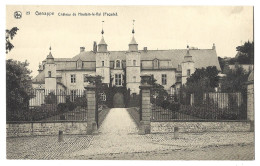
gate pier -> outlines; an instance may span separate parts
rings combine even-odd
[[[141,91],[141,96],[140,115],[140,119],[139,134],[149,134],[151,131],[151,103],[150,99],[151,87],[153,87],[149,84],[147,83],[149,82],[145,80],[151,78],[148,76],[140,76],[143,77],[149,77],[147,78],[142,78],[144,83],[139,87]]]
[[[96,86],[91,84],[86,87],[85,86],[86,91],[87,105],[87,134],[93,134],[93,132],[97,131],[96,114]]]

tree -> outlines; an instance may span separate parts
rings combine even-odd
[[[214,90],[214,88],[218,86],[219,77],[218,76],[218,72],[219,72],[216,67],[217,66],[209,66],[206,68],[196,69],[194,73],[188,78],[187,79],[186,87],[192,90],[193,88],[194,90],[197,88],[194,88],[200,84],[201,90],[208,90],[206,91]]]
[[[225,58],[218,57],[218,59],[220,66],[220,67],[223,72],[224,67],[226,63],[224,59]]]
[[[10,30],[7,29],[6,32],[6,53],[10,52],[14,47],[12,43],[10,41],[11,38],[11,41],[16,34],[19,29],[16,27],[14,27]]]
[[[17,61],[10,59],[6,61],[6,82],[7,112],[13,111],[17,111],[22,108],[29,105],[30,93],[32,89],[32,85],[30,73],[32,72],[26,67],[30,64],[27,61],[23,62]]]
[[[149,79],[148,84],[152,85],[151,98],[152,102],[154,102],[158,105],[164,104],[163,103],[163,101],[168,97],[168,93],[167,92],[162,85],[161,85],[157,83],[156,83],[157,81],[152,74],[150,81]],[[142,80],[141,83],[143,82]]]
[[[248,41],[243,44],[244,45],[238,46],[236,48],[237,53],[236,56],[233,58],[229,58],[231,59],[227,62],[230,64],[237,64],[235,63],[244,64],[254,64],[254,42],[252,42]]]
[[[221,86],[221,91],[226,92],[237,92],[245,89],[244,83],[247,81],[248,77],[249,74],[241,67],[239,65],[235,65],[235,69],[233,70],[232,70],[228,67],[225,68],[224,73],[226,76],[223,80]]]
[[[247,41],[249,42],[246,42],[241,46],[236,47],[236,51],[238,51],[238,53],[236,57],[237,58],[237,62],[240,64],[253,64],[254,62],[254,42]]]
[[[181,87],[180,92],[180,99],[182,103],[186,103],[186,104],[190,102],[190,95],[193,94],[194,94],[194,104],[198,105],[203,103],[202,102],[203,98],[203,94],[206,92],[213,92],[215,91],[215,87],[219,86],[218,85],[219,80],[218,73],[219,72],[215,66],[209,66],[206,68],[196,69],[194,73],[188,78],[186,84]]]

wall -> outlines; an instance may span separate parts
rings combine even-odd
[[[6,133],[7,137],[29,136],[48,135],[58,135],[59,130],[63,131],[63,134],[68,134],[66,135],[75,134],[86,134],[87,132],[87,122],[54,122],[50,123],[46,122],[31,122],[33,123],[27,122],[29,123],[10,123],[6,124]]]
[[[175,70],[148,70],[150,71],[146,70],[143,70],[141,73],[141,75],[150,74],[148,75],[152,74],[157,81],[156,83],[160,84],[161,86],[162,84],[162,74],[166,74],[167,76],[167,84],[162,86],[167,90],[169,94],[170,93],[170,89],[173,84],[175,84],[176,81],[175,76]]]
[[[247,119],[253,121],[254,121],[254,84],[250,83],[252,84],[248,84],[247,89],[247,96],[248,94],[247,101]]]
[[[94,71],[66,71],[62,72],[62,83],[69,89],[80,89],[84,90],[85,89],[84,86],[84,75],[86,74],[94,76],[96,75],[96,72]],[[71,74],[76,74],[76,83],[71,83]]]
[[[179,132],[232,132],[237,131],[241,132],[250,131],[250,122],[248,121],[225,121],[221,122],[151,122],[151,133],[161,133],[174,132],[174,127],[179,127]]]

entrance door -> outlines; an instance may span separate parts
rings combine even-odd
[[[114,108],[124,108],[125,106],[124,99],[124,95],[122,93],[118,92],[114,95],[113,100],[113,104]]]

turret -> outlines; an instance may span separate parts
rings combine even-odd
[[[191,76],[190,75],[194,73],[195,71],[194,62],[192,58],[192,54],[191,56],[190,51],[188,44],[187,47],[187,51],[185,57],[184,55],[184,59],[181,65],[182,71],[182,84],[185,84],[187,82],[187,78]]]
[[[93,52],[95,52],[96,54],[96,75],[98,75],[102,77],[102,83],[106,83],[109,84],[110,82],[110,60],[109,53],[107,49],[107,45],[104,39],[104,35],[103,24],[104,21],[102,21],[102,28],[101,35],[102,33],[102,38],[99,44],[98,43],[98,48],[97,53],[96,50],[96,43],[94,42],[93,48]]]
[[[134,36],[135,32],[134,27],[134,21],[136,20],[133,20],[132,39],[130,43],[129,44],[129,49],[126,53],[126,83],[127,89],[130,89],[130,94],[136,93],[134,94],[139,94],[139,88],[141,80],[140,76],[141,71],[140,67],[141,65],[140,56],[140,52],[138,52],[138,45],[136,41]]]
[[[107,45],[105,41],[103,36],[104,32],[103,28],[102,26],[102,31],[101,32],[102,36],[101,40],[98,45],[98,52],[107,52]]]
[[[45,65],[45,70],[44,68],[45,74],[45,88],[48,92],[51,91],[55,91],[56,89],[56,65],[54,61],[54,59],[51,52],[51,48],[50,46],[50,51],[48,56],[47,57],[47,63]]]
[[[138,45],[136,41],[134,36],[135,32],[135,30],[133,29],[135,28],[133,27],[132,32],[133,36],[131,42],[129,44],[129,51],[132,52],[137,52],[138,50]],[[134,19],[133,21],[133,25],[134,26]]]

